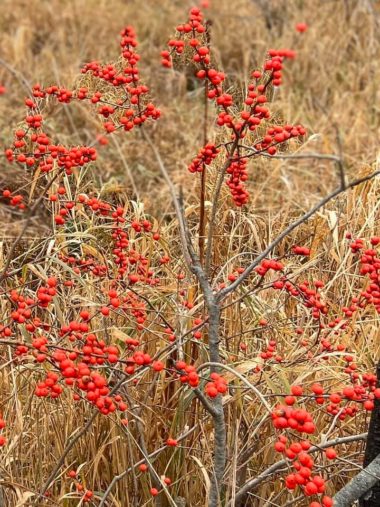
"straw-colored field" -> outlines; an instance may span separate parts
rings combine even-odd
[[[158,159],[137,128],[130,133],[116,133],[100,151],[97,162],[82,176],[75,173],[69,186],[72,197],[91,192],[114,205],[125,204],[126,221],[147,217],[162,236],[158,242],[131,232],[132,247],[154,267],[160,282],[155,286],[134,286],[148,315],[141,329],[137,329],[133,318],[118,313],[108,322],[96,313],[91,328],[107,342],[121,346],[127,336],[139,339],[146,354],[159,355],[167,369],[159,374],[147,368],[122,388],[121,394],[128,405],[126,426],[118,412],[103,417],[88,403],[75,401],[68,387],[57,400],[34,396],[36,385],[54,363],[37,364],[31,351],[21,359],[14,356],[13,342],[31,341],[22,325],[9,339],[2,331],[15,304],[8,293],[19,284],[28,296],[49,276],[77,278],[74,287],[58,289],[52,308],[42,316],[56,338],[59,327],[74,320],[83,307],[95,311],[112,285],[110,279],[98,279],[88,272],[79,277],[58,256],[70,250],[70,241],[79,241],[82,255],[93,256],[99,263],[112,258],[109,228],[84,209],[77,213],[73,230],[63,230],[54,223],[47,204],[39,207],[15,250],[9,269],[24,268],[0,285],[0,414],[8,426],[2,431],[8,442],[0,448],[0,507],[83,505],[83,496],[67,473],[74,469],[83,488],[95,492],[87,505],[98,506],[113,477],[127,471],[115,484],[104,505],[118,507],[167,506],[205,507],[213,472],[214,423],[192,390],[175,380],[169,368],[182,352],[186,361],[199,366],[208,360],[207,325],[200,341],[190,337],[195,318],[205,318],[204,298],[196,279],[188,274],[181,283],[177,274],[185,272],[177,221],[168,187],[161,174]],[[282,154],[334,154],[343,165],[347,182],[379,171],[380,109],[380,2],[367,0],[214,0],[206,15],[211,21],[211,45],[217,67],[227,73],[226,89],[237,96],[244,95],[251,70],[261,66],[269,48],[292,48],[297,58],[286,63],[282,85],[273,95],[270,106],[275,124],[303,124],[308,132],[303,144],[295,140]],[[85,62],[96,60],[112,62],[119,56],[119,31],[130,23],[136,28],[142,80],[150,87],[154,102],[162,111],[162,118],[144,127],[151,143],[160,153],[174,186],[183,190],[184,212],[194,239],[198,235],[200,178],[186,169],[203,144],[205,126],[203,93],[190,64],[172,70],[160,66],[160,54],[179,23],[185,20],[191,3],[181,0],[0,0],[0,82],[7,90],[0,98],[1,150],[12,144],[14,130],[23,122],[25,97],[34,83],[72,87],[90,84],[78,71]],[[227,439],[222,505],[266,507],[308,507],[312,501],[299,490],[287,491],[283,479],[290,471],[289,462],[235,503],[235,495],[243,485],[283,457],[274,450],[276,435],[262,400],[275,407],[294,384],[301,384],[309,394],[312,383],[322,382],[326,393],[338,391],[349,383],[343,352],[321,353],[318,331],[308,309],[282,291],[272,291],[267,283],[255,290],[256,275],[226,298],[219,328],[221,360],[241,376],[224,371],[230,390],[223,400]],[[239,266],[246,267],[283,229],[339,185],[338,164],[329,158],[259,158],[248,165],[250,202],[242,209],[233,206],[228,187],[223,184],[215,224],[210,274],[215,287],[230,283],[228,275]],[[337,196],[281,242],[272,255],[284,260],[289,278],[297,283],[319,279],[326,284],[321,291],[331,319],[370,283],[359,274],[358,257],[352,254],[345,233],[365,239],[380,235],[380,181],[378,177]],[[379,313],[371,305],[357,311],[336,339],[354,356],[358,374],[374,373],[380,357]],[[46,125],[54,140],[66,145],[90,144],[102,128],[92,108],[78,102],[68,107],[49,100],[45,109]],[[330,462],[321,451],[315,452],[315,473],[327,477],[326,492],[332,496],[362,467],[364,439],[337,446],[338,458]],[[318,430],[309,438],[314,443],[367,432],[370,413],[362,410],[342,421],[305,397],[297,401],[311,413]],[[0,189],[20,190],[32,203],[43,186],[43,174],[34,177],[0,157]],[[24,222],[23,214],[0,197],[0,270]],[[151,463],[159,478],[170,477],[173,482],[156,497],[151,495],[152,477],[134,467],[146,453],[153,456]],[[48,499],[38,496],[68,444],[90,419],[89,427],[68,451],[48,488]],[[219,167],[216,163],[207,173],[205,217],[210,218],[212,197]],[[227,143],[228,135],[215,127],[213,106],[209,106],[207,124],[208,138]],[[271,339],[283,361],[264,364],[260,356]],[[168,342],[165,321],[184,337],[180,347]],[[311,247],[311,256],[304,258],[287,255],[295,244]],[[103,367],[112,388],[122,377]],[[162,449],[168,436],[181,440],[177,447]],[[296,32],[295,25],[303,21],[309,27],[305,33]],[[258,388],[260,399],[241,378]],[[305,342],[294,330],[303,326]],[[161,256],[170,256],[170,263],[160,265]],[[124,359],[131,354],[122,348]]]

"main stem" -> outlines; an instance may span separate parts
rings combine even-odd
[[[206,189],[206,173],[207,169],[205,164],[203,164],[203,169],[201,173],[200,192],[200,209],[199,232],[199,254],[200,262],[203,267],[204,264],[204,255],[206,220],[205,211]],[[205,146],[208,140],[207,131],[208,109],[208,82],[206,79],[205,83],[204,94],[204,134],[203,145]]]
[[[222,398],[219,394],[213,403],[214,413],[213,412],[214,434],[214,452],[213,461],[214,469],[213,478],[211,484],[209,500],[209,507],[219,507],[221,500],[220,495],[225,467],[226,461],[226,431],[223,406],[222,402]],[[209,314],[209,349],[210,361],[214,363],[220,363],[219,344],[220,314],[220,307],[213,297],[212,300],[207,302]],[[211,372],[217,372],[219,368],[215,365],[211,367]]]
[[[198,281],[204,297],[205,305],[209,314],[209,350],[210,362],[217,363],[210,367],[212,372],[217,372],[220,361],[219,343],[220,341],[219,333],[220,329],[220,304],[215,295],[208,279],[206,270],[202,266],[199,257],[193,247],[192,240],[182,205],[182,199],[177,197],[175,188],[166,169],[165,165],[158,150],[142,128],[141,128],[144,137],[152,149],[161,171],[169,187],[172,197],[179,223],[181,242],[185,261],[189,270],[194,274]],[[222,484],[226,461],[226,428],[224,418],[224,414],[222,398],[219,394],[214,400],[211,407],[207,407],[207,403],[202,402],[213,419],[214,429],[214,452],[213,461],[214,471],[211,484],[208,507],[219,507],[220,503],[220,491],[222,488]]]

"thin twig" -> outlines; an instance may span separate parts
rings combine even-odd
[[[191,265],[191,261],[189,253],[185,236],[185,227],[179,207],[178,199],[176,194],[176,190],[170,177],[159,151],[149,136],[143,128],[141,128],[140,131],[143,137],[148,144],[152,150],[162,175],[169,188],[171,195],[173,203],[179,223],[179,227],[181,242],[184,258],[189,269]]]
[[[0,283],[7,277],[7,272],[10,265],[13,259],[13,255],[16,249],[20,242],[23,238],[24,234],[29,226],[35,212],[45,196],[46,192],[47,192],[54,182],[62,172],[64,170],[61,170],[55,174],[55,175],[46,185],[43,189],[40,195],[36,200],[33,205],[29,210],[26,217],[23,227],[14,241],[9,251],[2,271],[0,275]]]
[[[252,384],[242,375],[230,366],[223,364],[217,363],[217,364],[210,362],[206,362],[199,367],[197,371],[203,370],[204,368],[216,366],[220,369],[223,369],[231,373],[235,376],[239,378],[246,386],[254,392],[268,411],[270,414],[272,411],[272,409],[260,391]]]
[[[113,478],[106,490],[98,507],[103,507],[105,504],[106,499],[107,499],[115,485],[133,470],[143,463],[146,463],[147,459],[151,462],[153,458],[160,454],[164,451],[167,450],[167,446],[165,445],[146,456],[142,459],[131,466],[119,474],[113,477]],[[177,436],[177,441],[180,442],[186,438],[195,431],[198,425],[195,425],[186,432],[178,437]]]
[[[40,491],[40,497],[45,495],[46,491],[47,491],[54,480],[65,460],[68,454],[74,446],[79,439],[85,434],[91,426],[94,421],[100,413],[98,409],[92,409],[94,410],[90,418],[82,429],[72,437],[69,441],[60,457],[50,475],[42,487]],[[123,377],[113,388],[109,394],[110,396],[116,392],[123,384],[126,381]]]
[[[330,201],[346,190],[353,188],[372,179],[380,174],[380,169],[368,175],[350,182],[343,190],[340,186],[322,199],[308,211],[287,227],[278,235],[276,239],[272,241],[262,253],[255,258],[255,259],[237,279],[227,287],[218,292],[216,296],[217,301],[219,302],[229,294],[236,290],[239,286],[252,272],[269,253],[286,237],[298,227],[303,224],[318,211]]]
[[[290,460],[284,459],[275,463],[263,472],[262,473],[246,482],[237,492],[235,496],[235,504],[230,503],[229,507],[237,504],[250,491],[257,487],[263,482],[288,465],[289,461]],[[317,446],[312,446],[307,453],[314,453],[322,449],[343,444],[366,439],[367,433],[363,433],[361,434],[338,438],[321,443]]]
[[[0,59],[0,65],[7,69],[9,73],[11,73],[20,83],[25,88],[27,92],[30,97],[33,97],[31,84],[26,79],[21,72],[18,71],[12,66],[7,62],[1,58]]]

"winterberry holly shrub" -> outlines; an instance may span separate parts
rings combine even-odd
[[[238,213],[243,224],[249,210],[250,192],[255,192],[254,162],[289,155],[307,139],[306,127],[280,121],[271,111],[272,98],[282,84],[284,68],[297,56],[291,49],[270,49],[261,68],[253,70],[241,95],[213,56],[210,26],[200,8],[194,6],[160,55],[167,73],[180,64],[190,67],[204,96],[204,138],[193,158],[186,161],[190,178],[198,178],[198,211],[188,219],[185,195],[177,193],[159,148],[150,135],[152,124],[159,130],[161,111],[140,74],[136,34],[131,25],[121,31],[119,58],[113,63],[90,62],[83,66],[75,87],[35,84],[25,100],[26,112],[5,152],[10,172],[16,167],[28,176],[31,186],[15,189],[9,177],[9,185],[2,189],[2,202],[23,216],[19,234],[5,246],[2,265],[0,341],[2,381],[11,398],[25,381],[33,385],[33,398],[4,403],[0,417],[1,475],[6,476],[14,447],[29,439],[27,430],[18,442],[9,437],[25,406],[30,419],[56,413],[56,439],[48,442],[50,462],[41,468],[31,455],[27,465],[37,469],[34,484],[23,485],[35,505],[261,505],[262,500],[274,505],[334,506],[334,493],[343,486],[338,472],[365,437],[367,419],[380,401],[380,388],[375,374],[376,344],[364,365],[357,362],[356,338],[370,322],[374,334],[378,333],[380,306],[380,237],[374,231],[354,231],[343,225],[334,237],[341,257],[350,260],[351,287],[336,300],[334,288],[341,273],[335,259],[319,258],[317,236],[303,234],[310,219],[334,199],[371,181],[378,171],[349,182],[339,159],[339,187],[290,224],[259,251],[247,251],[252,245],[246,232],[242,243],[239,239],[243,227],[221,217],[227,212]],[[145,142],[160,169],[177,217],[168,228],[161,218],[145,214],[143,205],[117,189],[100,186],[95,173],[101,168],[101,153],[113,136],[132,135],[131,131]],[[66,145],[49,128],[49,105],[79,103],[97,116],[102,129],[88,146]],[[24,236],[35,214],[42,208],[48,219],[50,233],[35,245],[24,243]],[[116,441],[129,466],[122,468],[106,447]],[[104,449],[103,463],[86,459],[91,447]],[[101,481],[92,482],[92,471],[102,465],[106,470]],[[197,482],[196,494],[189,494],[191,481]],[[297,32],[305,32],[308,25],[299,22]],[[67,432],[66,418],[71,420],[71,432]],[[12,493],[4,492],[12,503]]]

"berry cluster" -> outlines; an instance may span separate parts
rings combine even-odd
[[[248,158],[264,153],[273,155],[277,152],[277,147],[293,138],[305,136],[306,130],[300,125],[295,126],[291,125],[269,127],[263,138],[253,142],[246,157],[241,155],[238,150],[238,141],[242,140],[251,132],[255,132],[262,122],[270,118],[270,111],[265,105],[268,100],[266,93],[269,85],[280,86],[282,81],[283,63],[285,59],[291,59],[295,57],[294,51],[286,49],[276,50],[270,50],[262,71],[255,70],[252,74],[253,82],[249,84],[243,108],[236,117],[234,97],[223,89],[223,84],[226,78],[225,74],[214,68],[211,62],[211,52],[208,41],[207,26],[202,12],[197,6],[190,10],[188,21],[177,27],[177,36],[168,42],[169,49],[161,53],[163,66],[172,67],[174,55],[178,58],[185,54],[191,54],[192,63],[196,66],[195,74],[197,78],[205,83],[208,98],[214,101],[218,111],[216,122],[218,126],[225,127],[231,131],[233,142],[231,149],[227,149],[228,142],[223,145],[231,162],[227,171],[230,176],[227,183],[230,189],[234,203],[240,207],[248,203],[249,195],[243,184],[247,179],[247,166]],[[190,172],[202,172],[205,165],[211,162],[209,157],[205,163],[206,154],[213,158],[216,152],[212,152],[213,144],[202,149],[189,167]],[[209,153],[204,152],[209,149]]]
[[[148,119],[157,120],[160,116],[160,111],[148,100],[149,88],[140,83],[138,67],[139,56],[134,50],[137,44],[133,28],[127,27],[121,32],[122,63],[119,64],[120,69],[113,65],[103,66],[96,62],[87,63],[82,70],[83,74],[91,74],[95,80],[105,81],[113,88],[119,88],[122,96],[114,97],[104,96],[96,88],[96,82],[92,92],[86,87],[81,86],[76,90],[71,90],[53,85],[43,89],[39,83],[33,86],[33,99],[28,98],[24,101],[27,108],[24,128],[20,128],[15,131],[13,146],[4,151],[8,161],[17,163],[26,169],[47,173],[57,170],[71,176],[75,168],[81,168],[97,159],[97,152],[93,146],[66,147],[60,144],[56,144],[47,133],[42,130],[44,121],[41,111],[49,98],[53,98],[61,103],[68,104],[75,100],[82,101],[86,100],[93,104],[100,104],[97,112],[100,117],[107,120],[104,124],[105,129],[109,134],[121,128],[127,131],[141,125]],[[12,196],[8,189],[3,196],[10,199],[10,204],[24,209],[20,196]],[[67,211],[63,210],[57,219],[57,224],[62,225]]]
[[[310,256],[310,250],[308,247],[296,245],[292,248],[292,250],[295,255],[304,256]]]
[[[254,148],[257,154],[258,153],[266,152],[270,155],[275,155],[277,151],[277,146],[293,138],[305,136],[306,130],[300,125],[292,126],[294,125],[285,125],[284,127],[280,126],[271,127],[267,129],[266,134],[261,140],[254,144]]]
[[[13,195],[11,191],[8,189],[6,189],[2,191],[2,196],[7,200],[8,204],[14,207],[16,207],[20,210],[24,210],[25,209],[24,196],[20,194],[17,194]]]
[[[274,259],[264,259],[260,264],[255,270],[260,276],[264,277],[267,273],[267,272],[271,270],[276,272],[277,271],[283,271],[285,267],[283,263]]]
[[[199,386],[200,379],[195,367],[196,366],[186,364],[184,361],[177,361],[175,365],[176,370],[180,374],[179,379],[181,383],[186,384],[194,388]]]
[[[277,429],[282,429],[289,428],[301,433],[313,434],[315,430],[315,425],[310,414],[305,409],[294,409],[285,405],[279,405],[272,413],[273,426]],[[302,394],[301,388],[295,390],[293,385],[292,393],[296,395]]]
[[[265,361],[272,359],[276,351],[277,345],[276,341],[274,340],[270,340],[266,347],[266,349],[261,352],[260,355],[261,359]],[[275,360],[276,362],[280,362],[282,361],[282,357],[278,355],[275,356]]]
[[[220,394],[224,394],[226,393],[228,388],[226,379],[224,378],[220,375],[216,373],[211,373],[210,378],[212,381],[208,382],[205,387],[205,392],[210,398],[214,398]]]
[[[229,186],[233,200],[236,206],[240,207],[244,205],[248,202],[249,198],[249,194],[244,185],[244,183],[248,178],[247,169],[248,159],[244,158],[238,158],[232,161],[226,171],[230,176],[226,183]]]
[[[189,172],[193,173],[198,172],[203,172],[205,166],[207,166],[211,164],[213,160],[217,157],[219,151],[213,143],[207,143],[200,151],[197,156],[191,163],[188,168]]]
[[[111,133],[120,128],[128,131],[145,123],[147,119],[157,120],[161,113],[149,99],[149,88],[140,81],[138,65],[141,56],[135,51],[137,44],[136,35],[133,27],[128,26],[121,33],[121,61],[115,64],[102,65],[95,61],[88,63],[82,68],[82,73],[91,75],[96,79],[106,82],[112,88],[104,93],[94,90],[90,99],[93,104],[101,103],[97,113],[107,120],[104,124],[106,132]],[[88,98],[89,89],[81,87],[79,91],[82,99]],[[115,89],[121,90],[116,94]]]
[[[311,446],[309,440],[303,439],[290,443],[285,435],[281,434],[276,442],[274,446],[276,451],[285,455],[287,459],[292,461],[292,467],[296,470],[285,477],[285,484],[288,490],[294,490],[298,487],[302,488],[303,493],[307,497],[315,495],[323,495],[325,492],[325,479],[319,475],[313,475],[314,462],[309,453]],[[273,425],[276,429],[283,430],[288,428],[296,432],[310,434],[315,433],[315,426],[311,416],[305,409],[294,409],[289,406],[295,404],[295,398],[292,396],[287,396],[287,406],[281,405],[275,408],[272,414]],[[322,506],[327,507],[334,505],[331,497],[324,495],[321,499],[321,503],[315,501],[308,505],[310,507]],[[292,394],[298,396],[302,394],[302,388],[299,386],[292,386]],[[334,449],[327,449],[326,456],[330,459],[334,459],[336,456]]]
[[[54,144],[49,136],[41,130],[41,122],[30,122],[30,115],[26,115],[26,125],[25,129],[16,129],[13,147],[6,150],[5,154],[9,162],[16,162],[26,169],[37,170],[47,174],[57,168],[60,172],[64,171],[68,176],[73,173],[74,168],[81,168],[97,159],[97,154],[95,148],[83,146],[68,148],[62,145]],[[33,102],[28,108],[36,107]]]

